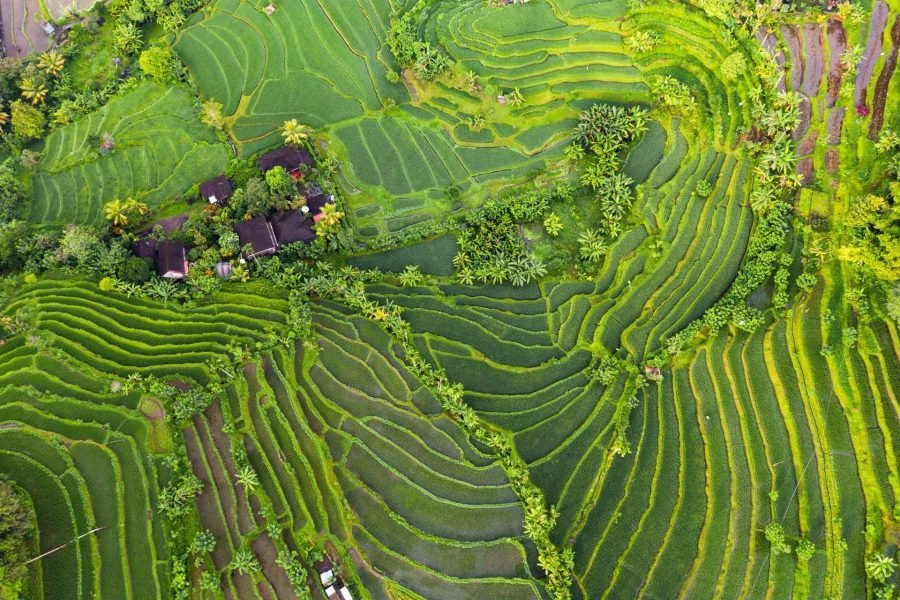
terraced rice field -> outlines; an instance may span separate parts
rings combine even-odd
[[[168,482],[168,468],[156,457],[171,450],[172,441],[161,410],[135,392],[116,391],[130,374],[155,375],[168,381],[205,383],[209,376],[205,361],[220,354],[229,341],[249,343],[263,338],[265,326],[284,323],[284,302],[243,293],[224,294],[218,302],[187,312],[98,291],[95,285],[77,281],[45,281],[25,289],[8,307],[12,312],[24,306],[37,307],[38,316],[28,336],[44,340],[39,345],[28,344],[25,336],[16,336],[0,347],[0,470],[20,483],[36,506],[42,554],[63,546],[40,561],[39,594],[46,598],[168,598],[170,576],[163,517],[156,513],[159,491]],[[75,537],[97,529],[73,544]]]
[[[898,338],[895,324],[879,321],[866,330],[866,343],[826,359],[818,354],[823,345],[840,346],[843,315],[832,321],[822,320],[822,312],[840,305],[840,271],[833,270],[827,282],[798,306],[797,316],[753,335],[722,333],[689,359],[665,374],[662,382],[637,391],[622,378],[605,388],[589,378],[590,343],[602,337],[602,300],[596,305],[591,284],[552,283],[523,292],[448,287],[411,294],[378,287],[377,294],[403,306],[423,353],[467,387],[467,401],[486,419],[514,432],[516,447],[529,464],[531,475],[563,515],[554,533],[557,543],[574,545],[579,594],[586,598],[678,595],[692,597],[788,597],[795,593],[812,597],[862,597],[865,514],[888,515],[896,504],[897,466],[884,461],[896,445]],[[789,535],[812,539],[818,551],[807,567],[797,570],[792,556],[772,558],[761,530],[771,521],[781,522]],[[617,399],[635,394],[639,401],[629,420],[630,455],[612,459],[609,450]],[[637,331],[636,319],[621,330]]]
[[[615,18],[622,15],[621,4],[611,3],[590,26],[578,22],[579,7],[538,2],[507,13],[511,18],[497,19],[495,10],[476,0],[461,8],[456,2],[439,2],[431,9],[437,13],[425,35],[465,68],[476,73],[483,87],[501,93],[517,88],[530,100],[526,109],[499,105],[494,97],[439,82],[412,96],[405,85],[387,83],[387,71],[397,69],[385,48],[390,3],[361,1],[357,4],[300,2],[283,5],[269,18],[261,12],[266,3],[219,0],[206,18],[198,19],[180,35],[175,48],[188,65],[204,96],[222,102],[233,134],[245,154],[274,145],[279,140],[277,129],[286,118],[299,118],[337,141],[347,160],[351,186],[401,197],[419,197],[427,200],[427,210],[416,210],[412,220],[397,219],[405,225],[435,217],[450,206],[443,191],[452,185],[468,192],[520,180],[558,157],[578,110],[597,100],[634,103],[648,101],[646,85],[625,54]],[[381,226],[384,216],[366,195],[351,198],[362,226]],[[467,124],[476,112],[486,115],[487,126],[476,133]],[[386,103],[396,104],[397,108],[382,110]]]
[[[651,3],[627,12],[623,1],[547,0],[500,10],[475,0],[433,2],[423,35],[491,90],[519,88],[529,101],[519,109],[443,81],[426,88],[387,82],[393,63],[384,45],[392,4],[378,0],[283,2],[267,17],[264,0],[218,0],[193,17],[175,43],[204,96],[223,102],[229,131],[245,156],[278,143],[281,122],[296,117],[324,132],[343,158],[354,221],[363,237],[399,230],[457,210],[445,188],[459,186],[466,206],[558,159],[580,109],[596,101],[649,104],[654,78],[672,74],[691,88],[699,107],[694,115],[655,111],[647,132],[626,157],[623,170],[643,186],[625,230],[585,280],[550,278],[522,287],[440,284],[401,288],[383,283],[366,286],[367,298],[399,307],[421,357],[464,387],[466,401],[493,432],[507,433],[530,478],[560,514],[550,539],[574,552],[574,598],[867,598],[865,557],[899,535],[900,331],[876,311],[862,320],[844,298],[853,281],[846,266],[824,259],[811,292],[790,287],[790,307],[753,334],[728,325],[677,357],[651,382],[643,364],[727,293],[741,269],[756,225],[748,196],[754,168],[739,142],[752,124],[749,92],[759,81],[752,71],[726,84],[718,67],[731,53],[715,24],[689,3]],[[233,285],[190,308],[108,293],[78,278],[49,275],[17,291],[2,312],[33,310],[30,331],[0,344],[0,473],[12,474],[36,505],[42,553],[97,529],[38,562],[38,598],[167,598],[173,596],[167,529],[158,512],[159,493],[174,476],[164,455],[177,446],[202,485],[192,517],[217,540],[210,561],[224,598],[298,598],[280,553],[324,544],[356,598],[547,598],[537,547],[526,534],[524,507],[499,457],[444,412],[433,391],[414,375],[414,356],[375,322],[327,300],[312,304],[313,339],[295,342],[285,333],[291,311],[288,293],[260,281]],[[33,222],[98,222],[103,201],[145,190],[144,201],[156,205],[224,166],[225,148],[197,120],[187,93],[146,84],[88,118],[54,132],[34,182]],[[801,124],[793,134],[807,186],[827,185],[844,134],[860,135],[837,94],[844,76],[837,57],[856,40],[833,15],[820,22],[761,31],[756,42],[782,66],[781,88],[802,94]],[[117,388],[133,373],[183,387],[224,382],[213,403],[174,431],[159,400]],[[456,241],[450,235],[347,262],[396,273],[411,263],[437,278],[451,276]],[[763,529],[772,522],[782,524],[791,545],[807,538],[817,549],[809,561],[773,553]],[[875,108],[874,82],[886,62],[872,58],[854,80],[854,101]],[[651,30],[661,41],[645,54],[626,54],[622,38]],[[629,366],[603,382],[593,372],[604,355]],[[886,3],[875,2],[868,28],[886,30],[891,16]],[[97,157],[90,140],[105,132],[117,140],[114,154]],[[261,566],[258,572],[236,570],[233,561],[248,548]],[[803,239],[790,235],[779,251],[800,258]],[[481,111],[490,117],[480,133],[465,124]],[[770,302],[769,281],[753,294],[761,306]],[[259,479],[256,486],[238,482],[248,465]],[[883,41],[874,33],[865,44],[874,53]],[[225,357],[237,365],[233,373],[217,366]]]
[[[183,89],[144,83],[136,90],[111,102],[95,113],[54,131],[45,142],[46,151],[38,171],[33,177],[29,221],[44,225],[76,223],[98,224],[103,221],[102,206],[110,200],[135,197],[154,207],[183,193],[192,185],[217,175],[223,171],[228,152],[225,144],[218,141],[212,131],[199,122],[194,103]],[[104,156],[99,151],[100,137],[110,134],[114,141],[114,151]]]

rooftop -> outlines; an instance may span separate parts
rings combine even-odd
[[[250,253],[244,256],[248,259],[253,259],[260,256],[273,254],[277,249],[278,244],[275,238],[272,226],[263,216],[258,216],[248,220],[243,221],[235,225],[235,231],[238,235],[241,249],[248,245],[252,248]]]
[[[203,183],[199,186],[199,190],[202,197],[213,203],[217,203],[223,201],[231,196],[233,191],[233,187],[230,181],[223,174]]]
[[[186,249],[184,243],[179,240],[163,240],[158,243],[156,247],[157,255],[157,267],[159,275],[163,277],[175,279],[182,279],[187,273],[188,269],[188,265],[186,257]]]
[[[266,172],[277,166],[280,166],[289,172],[296,170],[302,164],[311,166],[313,162],[312,158],[308,152],[304,149],[291,146],[285,146],[261,155],[258,159],[259,168],[264,172]]]
[[[273,216],[270,221],[278,244],[283,245],[299,242],[309,243],[313,241],[316,236],[315,232],[312,228],[312,221],[306,217],[300,210],[293,210],[288,212],[278,213]]]

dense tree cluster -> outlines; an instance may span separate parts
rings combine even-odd
[[[546,275],[546,269],[540,260],[530,255],[520,230],[520,224],[539,221],[549,216],[553,202],[565,200],[573,192],[567,185],[561,185],[554,188],[487,202],[467,215],[464,226],[457,236],[459,251],[453,261],[460,281],[470,285],[476,282],[499,284],[509,281],[514,285],[520,286]]]
[[[28,570],[26,563],[30,556],[35,526],[35,514],[27,498],[7,481],[0,479],[0,600],[16,600],[26,589]]]
[[[418,26],[413,12],[408,12],[392,21],[387,42],[397,64],[404,69],[412,69],[421,80],[431,81],[441,74],[450,64],[450,59],[427,41],[423,40],[418,32]]]

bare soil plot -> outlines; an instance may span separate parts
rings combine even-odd
[[[862,107],[866,107],[866,100],[868,85],[875,66],[879,60],[882,48],[883,33],[887,22],[889,10],[887,4],[879,0],[874,7],[870,24],[868,39],[862,59],[859,65],[856,78],[854,103],[858,110]]]
[[[870,125],[869,137],[873,140],[877,138],[883,124],[885,104],[888,92],[890,81],[897,64],[898,47],[900,47],[900,16],[896,16],[891,32],[892,47],[876,83],[875,91],[873,101],[872,119]]]

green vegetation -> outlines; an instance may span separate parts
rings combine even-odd
[[[45,141],[46,151],[39,168],[33,175],[33,187],[29,221],[46,225],[73,223],[97,224],[101,222],[103,205],[110,200],[134,197],[155,208],[181,194],[198,181],[220,174],[225,168],[226,149],[211,132],[196,120],[196,109],[184,90],[145,83],[133,91],[111,102],[102,109],[72,124],[55,130]],[[105,149],[103,137],[109,141]]]
[[[897,2],[778,5],[747,0],[530,0],[294,1],[111,0],[58,25],[60,41],[45,53],[0,62],[0,599],[103,598],[321,598],[320,561],[328,558],[335,581],[359,599],[827,598],[896,599],[900,534],[900,134]],[[286,146],[273,169],[259,155]],[[269,247],[287,232],[299,241]]]

